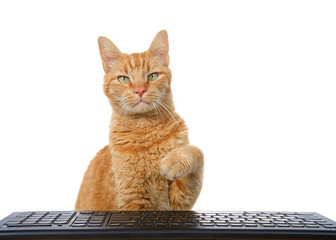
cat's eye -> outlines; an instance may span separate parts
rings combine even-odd
[[[147,79],[150,81],[155,81],[158,77],[158,73],[152,73],[148,75]]]
[[[124,76],[119,76],[118,79],[119,82],[123,84],[129,83],[130,79],[128,77]]]

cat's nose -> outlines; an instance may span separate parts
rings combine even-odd
[[[143,95],[145,91],[146,93],[146,88],[142,87],[134,89],[134,93],[137,93],[141,98]]]

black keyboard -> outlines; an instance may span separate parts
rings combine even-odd
[[[120,239],[128,239],[147,236],[161,236],[162,239],[173,238],[189,238],[194,239],[203,236],[207,239],[223,239],[236,236],[245,237],[259,237],[271,236],[276,237],[285,236],[285,240],[289,237],[305,237],[301,239],[311,239],[307,237],[317,237],[313,239],[336,239],[336,222],[333,221],[317,213],[307,212],[223,212],[171,211],[117,212],[89,211],[85,212],[63,211],[55,211],[47,212],[37,211],[35,212],[14,212],[4,219],[0,221],[0,238],[14,237],[61,236],[63,240],[67,237],[91,236],[95,239],[108,236]]]

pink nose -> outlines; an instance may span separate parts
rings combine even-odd
[[[134,93],[137,93],[141,98],[143,95],[145,91],[146,93],[146,88],[141,87],[139,88],[134,89]]]

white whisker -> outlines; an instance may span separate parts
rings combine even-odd
[[[170,119],[171,120],[172,120],[171,116],[166,113],[167,112],[166,109],[165,109],[160,105],[162,104],[158,104],[158,109],[160,110],[161,108],[166,117]]]
[[[114,120],[116,120],[121,116],[119,115],[123,112],[124,108],[124,101],[120,103],[123,105],[121,106],[120,110],[119,110],[114,118]]]
[[[171,107],[167,105],[167,104],[160,100],[158,100],[159,102],[165,106],[173,111],[174,111],[176,110]]]
[[[123,105],[125,110],[123,113],[123,118],[122,119],[121,130],[124,131],[122,130],[125,122],[125,118],[127,121],[128,110],[126,105],[125,104]]]
[[[163,103],[158,100],[155,101],[160,104],[171,116],[175,121],[176,123],[177,121],[170,111],[163,105]]]
[[[156,105],[162,120],[164,123],[164,119],[161,113],[161,111],[159,107],[161,106],[157,105]]]
[[[152,103],[156,113],[157,118],[157,122],[159,122],[158,117],[158,112],[156,108],[156,104],[154,103]]]

